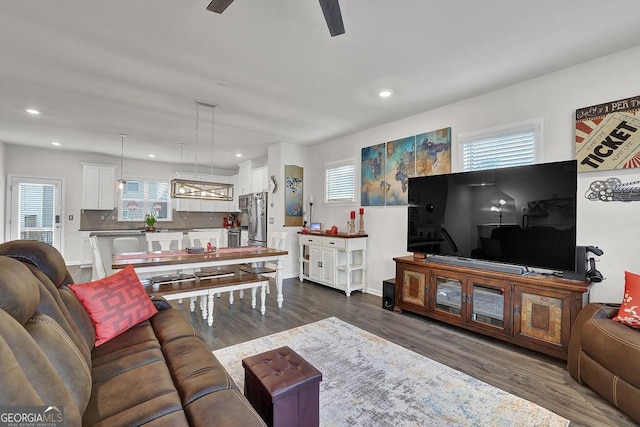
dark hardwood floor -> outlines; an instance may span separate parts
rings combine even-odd
[[[601,397],[573,380],[566,369],[566,362],[487,337],[408,313],[398,314],[381,308],[381,298],[355,291],[349,299],[342,292],[309,282],[300,282],[296,279],[286,279],[284,283],[284,306],[278,310],[275,300],[275,284],[271,284],[271,294],[267,296],[267,311],[264,317],[250,307],[250,295],[247,291],[243,300],[237,299],[231,307],[225,294],[215,300],[214,325],[209,327],[198,311],[191,313],[187,301],[182,304],[171,303],[181,310],[197,329],[211,349],[217,349],[278,332],[333,316],[402,346],[546,408],[570,420],[572,426],[632,426],[636,424]],[[69,268],[76,282],[90,281],[90,269]]]

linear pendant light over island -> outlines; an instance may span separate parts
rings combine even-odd
[[[232,184],[180,179],[173,179],[171,182],[171,198],[201,199],[210,200],[229,201],[233,200],[234,193]],[[196,120],[195,143],[196,147],[195,158],[195,172],[197,176],[198,158],[198,141],[199,119],[199,106],[211,108],[211,175],[213,175],[213,159],[214,147],[213,143],[214,131],[214,112],[216,105],[204,101],[196,100]]]

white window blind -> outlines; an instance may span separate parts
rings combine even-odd
[[[355,162],[348,162],[350,163],[333,164],[325,167],[325,202],[355,202]]]
[[[55,188],[53,185],[39,184],[31,184],[21,183],[19,186],[19,214],[20,222],[19,227],[20,239],[33,240],[41,241],[49,244],[53,244],[54,228],[54,214],[53,210],[55,194]]]
[[[460,135],[459,140],[461,145],[462,165],[463,171],[481,170],[517,166],[534,164],[536,160],[536,147],[541,134],[541,119],[538,119],[506,126],[499,129],[480,132],[470,135]]]

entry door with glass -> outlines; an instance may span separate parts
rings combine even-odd
[[[61,231],[61,211],[62,201],[61,192],[62,184],[61,180],[56,180],[21,177],[11,177],[11,199],[10,240],[35,240],[45,242],[62,252]]]

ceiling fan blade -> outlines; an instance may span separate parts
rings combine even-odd
[[[345,31],[340,8],[338,0],[319,0],[326,22],[330,32],[331,36],[334,37],[345,33]]]
[[[218,13],[219,14],[223,13],[225,10],[234,0],[214,0],[207,6],[207,10]]]

